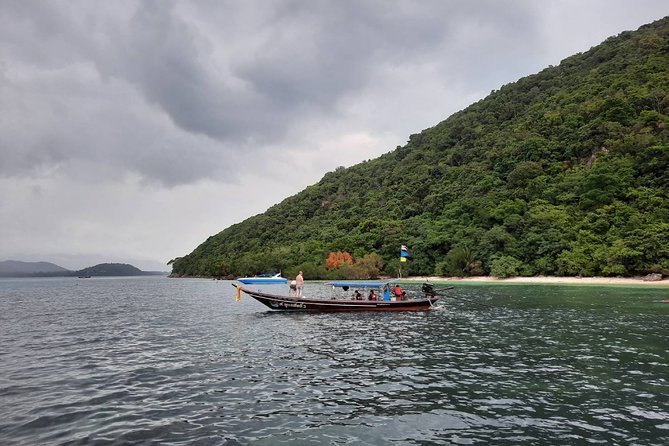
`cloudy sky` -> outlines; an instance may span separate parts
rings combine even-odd
[[[49,261],[74,270],[102,262],[129,262],[145,270],[166,269],[165,262],[190,252],[207,237],[268,208],[318,180],[328,171],[376,157],[406,143],[409,135],[433,125],[503,85],[592,47],[608,37],[669,15],[667,0],[512,0],[506,1],[312,0],[165,1],[9,0],[0,2],[0,260]]]

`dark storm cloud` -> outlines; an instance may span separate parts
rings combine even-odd
[[[126,80],[136,85],[149,101],[158,105],[181,128],[189,132],[200,133],[221,141],[240,141],[254,135],[256,128],[273,135],[275,126],[264,111],[265,102],[243,86],[236,88],[231,84],[236,80],[227,78],[218,73],[206,50],[206,43],[212,43],[210,37],[201,35],[196,28],[180,19],[168,3],[150,1],[141,3],[125,29],[117,34],[96,58],[100,71]]]
[[[28,1],[6,2],[0,7],[0,114],[11,117],[0,122],[0,144],[3,148],[0,175],[11,176],[82,160],[101,163],[169,185],[187,183],[221,175],[228,166],[269,146],[280,147],[289,133],[295,145],[306,131],[305,122],[310,124],[349,119],[340,105],[345,98],[362,98],[373,104],[374,85],[389,84],[384,97],[426,83],[457,86],[464,97],[499,86],[497,79],[509,82],[519,73],[528,74],[521,66],[544,50],[540,41],[526,36],[540,36],[541,21],[537,19],[545,2],[453,1],[410,2],[366,1],[315,1],[175,2],[125,0],[105,3],[82,1]],[[417,72],[410,84],[392,85],[392,71]],[[383,128],[396,127],[392,110],[377,110]],[[422,79],[421,65],[432,64],[433,79]],[[408,103],[409,108],[434,107],[435,97],[432,104]],[[423,122],[423,129],[436,122]]]
[[[379,66],[409,66],[428,57],[428,61],[467,70],[467,54],[456,54],[461,44],[477,48],[477,35],[486,27],[487,33],[507,38],[520,23],[528,23],[526,11],[488,1],[492,19],[475,13],[469,2],[408,4],[380,2],[259,2],[255,8],[216,2],[193,5],[154,1],[110,3],[101,8],[88,2],[11,2],[3,6],[4,66],[8,69],[0,81],[9,99],[3,108],[17,115],[15,126],[4,123],[2,145],[11,146],[0,169],[5,175],[37,166],[61,165],[78,158],[97,159],[169,184],[187,182],[213,175],[223,167],[266,143],[280,144],[282,137],[306,118],[335,116],[337,103],[343,97],[361,94],[369,83],[379,82]],[[168,117],[174,128],[159,122],[161,117]],[[246,21],[250,27],[235,25],[234,21]]]
[[[305,104],[327,108],[342,95],[353,94],[375,81],[374,76],[379,65],[403,66],[427,62],[441,64],[447,74],[450,64],[463,66],[463,60],[453,60],[454,54],[469,60],[468,52],[450,53],[462,45],[474,48],[475,56],[483,56],[485,44],[480,39],[494,37],[498,42],[506,41],[515,46],[524,44],[517,30],[532,24],[527,9],[515,9],[512,4],[502,6],[495,2],[485,2],[487,13],[480,14],[481,3],[474,7],[468,2],[425,2],[419,3],[345,2],[304,2],[293,8],[278,8],[271,17],[271,25],[263,42],[254,49],[253,56],[236,67],[236,72],[272,103],[279,107],[299,108]],[[411,6],[403,10],[402,5]]]

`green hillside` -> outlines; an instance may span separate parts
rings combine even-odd
[[[624,32],[587,51],[504,87],[433,127],[410,136],[408,144],[378,158],[328,173],[316,184],[259,214],[210,237],[189,255],[173,260],[173,275],[223,276],[282,270],[288,276],[302,268],[307,278],[358,277],[398,273],[400,244],[408,245],[412,258],[402,266],[404,274],[421,275],[633,275],[654,272],[669,273],[669,17],[631,32]],[[350,252],[355,262],[330,271],[325,265],[329,252]]]
[[[71,272],[64,268],[49,262],[28,262],[9,260],[4,261],[0,261],[0,277],[19,277],[43,274],[67,274]]]
[[[80,276],[134,276],[142,275],[146,274],[134,266],[129,264],[113,263],[104,263],[85,268],[74,273]]]

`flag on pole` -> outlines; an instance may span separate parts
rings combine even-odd
[[[402,263],[406,263],[407,262],[408,254],[407,246],[403,244],[402,244],[400,248],[400,258],[399,273],[398,275],[401,279],[402,275]]]

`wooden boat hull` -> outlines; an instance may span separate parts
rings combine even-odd
[[[238,288],[243,292],[252,297],[272,310],[285,311],[341,312],[346,311],[414,311],[429,310],[441,298],[438,296],[427,296],[421,299],[412,299],[404,301],[388,301],[380,300],[376,301],[364,300],[342,300],[288,297],[287,296],[275,295],[249,289],[242,287]]]

